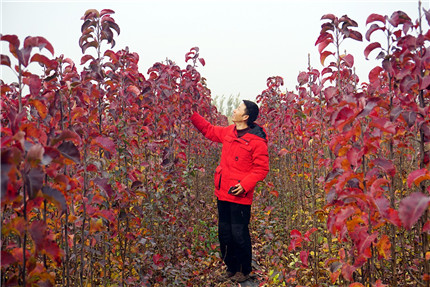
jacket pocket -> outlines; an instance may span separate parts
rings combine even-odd
[[[222,170],[221,166],[218,166],[215,171],[214,182],[215,187],[218,191],[219,190],[221,186]]]

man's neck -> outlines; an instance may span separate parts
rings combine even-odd
[[[248,126],[246,122],[234,122],[235,125],[237,130],[242,130],[248,128]]]

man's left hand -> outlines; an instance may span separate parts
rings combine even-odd
[[[234,186],[236,187],[232,190],[232,194],[236,196],[237,196],[245,192],[244,188],[242,187],[240,183]]]

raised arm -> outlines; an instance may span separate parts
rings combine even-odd
[[[195,112],[194,112],[192,116],[191,115],[191,120],[194,126],[207,138],[215,142],[219,142],[222,143],[225,132],[226,127],[216,126],[213,125],[207,121],[199,114]]]

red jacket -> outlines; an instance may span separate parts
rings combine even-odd
[[[248,205],[252,204],[254,189],[258,181],[263,181],[269,171],[269,164],[267,142],[266,135],[262,127],[255,125],[250,131],[240,138],[238,137],[235,125],[224,127],[212,125],[197,113],[194,113],[191,118],[193,124],[205,137],[215,142],[223,143],[220,163],[215,172],[215,194],[219,200],[233,202]],[[235,196],[228,193],[229,188],[239,183],[241,184],[245,191],[244,195]]]

